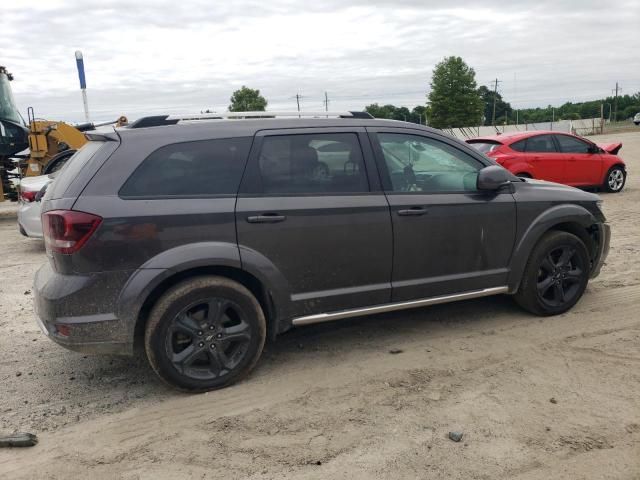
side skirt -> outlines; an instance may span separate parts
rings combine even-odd
[[[507,286],[495,287],[455,294],[401,302],[392,303],[368,307],[352,309],[329,313],[318,314],[294,318],[291,323],[295,326],[299,326],[331,321],[347,318],[414,308],[476,298],[506,293],[509,291]]]

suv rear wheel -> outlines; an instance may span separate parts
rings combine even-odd
[[[156,303],[150,313],[145,330],[145,350],[152,368],[164,381],[179,389],[193,391],[205,391],[225,387],[242,379],[251,371],[261,354],[266,336],[266,324],[264,315],[258,301],[245,287],[229,279],[213,276],[203,276],[184,281],[169,289]]]
[[[525,309],[537,315],[546,316],[564,313],[576,304],[584,292],[588,281],[590,264],[589,255],[586,247],[582,241],[576,236],[566,232],[554,231],[544,235],[535,247],[527,263],[519,290],[515,295],[516,302]]]

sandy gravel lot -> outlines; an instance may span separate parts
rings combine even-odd
[[[559,317],[539,319],[522,312],[505,296],[297,329],[269,346],[255,373],[240,385],[204,395],[179,395],[160,384],[142,359],[93,357],[66,351],[49,341],[37,330],[32,309],[31,280],[44,258],[42,243],[20,237],[13,219],[0,216],[0,330],[0,432],[29,431],[38,434],[41,443],[31,449],[0,449],[0,478],[109,478],[142,479],[186,478],[317,479],[337,478],[566,479],[640,479],[640,136],[640,132],[592,138],[597,141],[621,140],[631,177],[623,194],[603,195],[605,210],[613,229],[612,249],[602,275],[591,283],[585,296],[572,311]],[[464,432],[462,442],[454,443],[446,437],[450,429]],[[12,207],[1,206],[0,215]]]

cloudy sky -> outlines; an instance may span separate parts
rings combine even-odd
[[[19,107],[25,116],[27,106],[33,106],[39,117],[81,122],[83,116],[74,52],[79,49],[84,52],[90,108],[93,120],[109,119],[121,113],[133,118],[146,114],[198,112],[203,109],[226,110],[232,91],[244,85],[260,89],[269,102],[269,109],[294,110],[296,92],[302,95],[302,110],[322,110],[325,90],[332,110],[360,109],[373,102],[410,106],[424,104],[434,64],[447,55],[459,55],[476,70],[478,83],[488,85],[497,77],[501,94],[516,107],[541,106],[608,96],[618,80],[624,93],[640,92],[640,2],[636,0],[542,0],[538,1],[502,0],[323,0],[318,2],[290,0],[82,0],[46,0],[6,0],[0,10],[0,63],[16,76],[12,86]]]

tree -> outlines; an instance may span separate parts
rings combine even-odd
[[[230,112],[261,111],[265,111],[268,101],[260,94],[260,90],[256,89],[252,89],[242,85],[242,88],[234,92],[230,99],[231,103],[228,108]]]
[[[461,57],[452,56],[445,58],[435,66],[431,83],[431,91],[428,97],[430,109],[429,124],[437,128],[451,128],[478,125],[481,121],[483,106],[482,100],[477,90],[477,84],[475,80],[475,71],[464,62]]]
[[[493,116],[493,111],[494,91],[485,86],[479,87],[478,92],[481,97],[484,104],[483,116],[484,118],[484,125],[491,125]],[[496,124],[502,124],[508,121],[508,119],[512,112],[511,105],[507,102],[504,101],[500,93],[495,93],[496,103],[496,111],[495,118]]]

